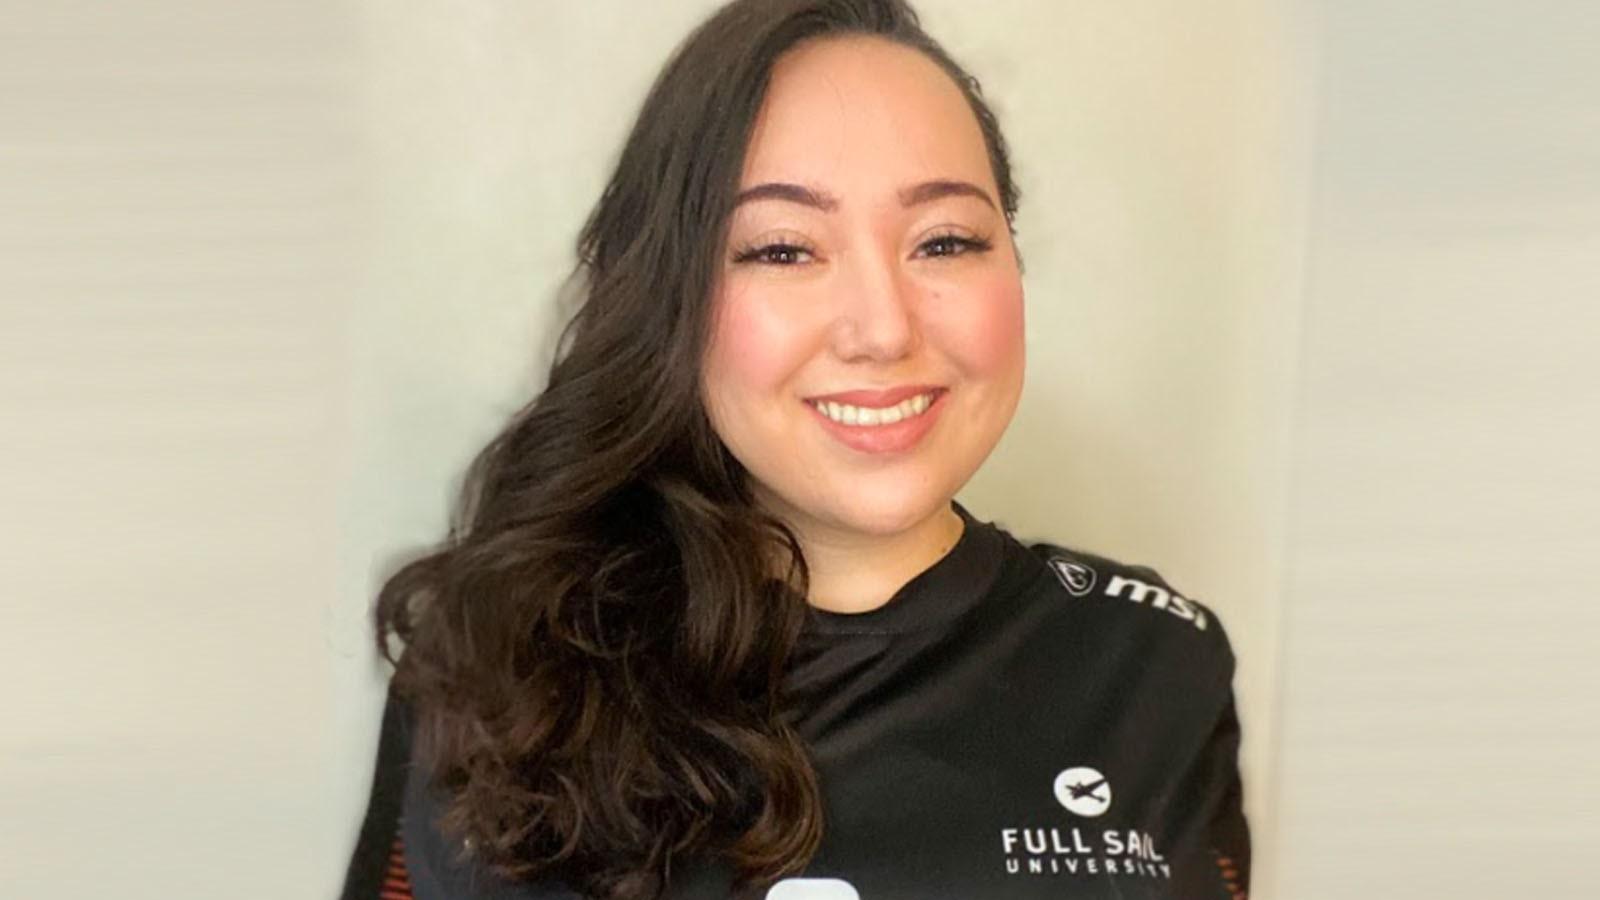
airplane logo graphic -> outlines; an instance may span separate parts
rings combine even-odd
[[[1112,791],[1108,781],[1098,770],[1088,767],[1074,767],[1062,771],[1055,779],[1054,790],[1058,802],[1071,813],[1088,818],[1100,816],[1108,810],[1112,799]]]

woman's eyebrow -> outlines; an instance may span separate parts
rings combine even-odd
[[[770,182],[757,185],[740,192],[735,202],[735,208],[747,202],[769,199],[783,200],[815,208],[829,213],[838,208],[838,200],[826,192],[792,183]]]
[[[782,200],[814,208],[826,212],[832,212],[838,208],[839,200],[824,190],[798,184],[782,182],[767,182],[750,187],[740,192],[735,201],[735,207],[759,200]],[[981,200],[994,209],[999,209],[987,191],[970,182],[947,179],[937,179],[920,183],[901,190],[899,196],[902,205],[908,207],[951,196],[970,196]]]
[[[902,190],[900,196],[902,205],[907,207],[950,196],[970,196],[981,200],[994,209],[999,209],[986,191],[974,184],[964,181],[944,179],[938,179],[924,182]]]

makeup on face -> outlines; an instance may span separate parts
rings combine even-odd
[[[944,407],[941,401],[949,389],[934,386],[916,385],[881,391],[850,391],[804,401],[822,419],[824,429],[844,445],[860,452],[878,454],[900,453],[914,448],[933,426]]]
[[[941,69],[916,51],[881,41],[836,40],[805,46],[778,64],[752,138],[719,273],[713,334],[705,362],[706,402],[715,429],[733,454],[790,516],[873,533],[925,526],[937,518],[995,445],[1014,413],[1022,377],[1022,289],[1017,265],[980,128],[959,89]]]

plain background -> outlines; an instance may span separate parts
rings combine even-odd
[[[1588,2],[1159,0],[923,2],[926,26],[980,77],[1006,129],[1024,196],[1018,227],[1027,263],[1029,374],[1018,418],[962,502],[1016,532],[1151,565],[1220,612],[1238,651],[1248,802],[1257,832],[1259,898],[1584,896],[1600,791],[1596,646],[1600,489],[1594,461],[1600,252],[1600,16]],[[0,12],[0,568],[0,886],[24,897],[331,897],[366,799],[382,683],[365,615],[379,578],[400,555],[438,537],[463,465],[540,380],[577,228],[598,194],[649,79],[711,2],[143,3],[12,5]]]

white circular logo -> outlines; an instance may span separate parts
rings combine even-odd
[[[1070,813],[1087,818],[1100,816],[1108,810],[1112,797],[1112,790],[1106,778],[1098,770],[1087,767],[1075,767],[1064,770],[1057,775],[1054,784],[1055,797]]]
[[[859,892],[848,882],[840,879],[826,878],[817,879],[809,878],[786,878],[776,883],[766,894],[766,900],[860,900]]]

